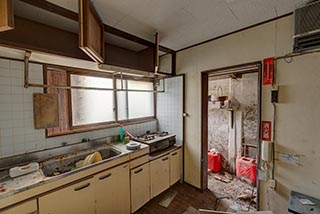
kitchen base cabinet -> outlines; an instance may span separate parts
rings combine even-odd
[[[89,178],[91,179],[84,180],[61,189],[39,198],[39,214],[94,214],[95,204],[93,186],[93,178]]]
[[[172,185],[176,183],[176,182],[180,180],[181,176],[181,168],[182,164],[181,153],[181,149],[179,149],[170,153],[170,185]]]
[[[131,170],[130,175],[131,173],[131,213],[135,212],[150,200],[150,172],[149,163],[145,163],[145,164],[139,167],[137,167]]]
[[[94,197],[96,201],[95,208],[95,214],[130,214],[130,186],[129,167],[129,163],[124,164],[100,173],[94,176]]]
[[[150,171],[151,191],[151,196],[152,198],[158,195],[164,191],[164,190],[168,189],[170,185],[169,176],[169,165],[170,160],[169,159],[169,154],[165,156],[161,157],[150,162]]]
[[[38,212],[37,207],[37,203],[35,198],[34,200],[23,203],[13,207],[5,211],[1,212],[0,213],[1,214],[37,214]]]

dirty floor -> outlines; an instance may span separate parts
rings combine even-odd
[[[208,190],[202,192],[199,190],[187,184],[183,183],[177,183],[168,190],[153,199],[146,205],[136,212],[136,214],[198,214],[198,209],[202,208],[203,209],[210,209],[214,210],[216,206],[216,198],[212,192]],[[159,205],[163,199],[167,195],[168,191],[173,191],[177,193],[167,208],[163,207]]]
[[[256,188],[246,182],[241,180],[234,176],[224,172],[220,173],[214,173],[208,172],[208,189],[212,191],[217,198],[217,205],[216,209],[220,211],[226,211],[236,210],[250,211],[255,211],[256,192]]]

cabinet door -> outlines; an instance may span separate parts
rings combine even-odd
[[[170,185],[172,185],[176,183],[176,182],[180,180],[181,176],[181,164],[182,161],[181,156],[181,149],[179,149],[170,153]]]
[[[0,32],[2,31],[6,31],[14,28],[14,15],[13,0],[1,0],[0,3]]]
[[[31,200],[33,201],[26,202],[22,204],[16,206],[5,211],[1,212],[0,213],[1,214],[37,214],[37,207],[36,200]]]
[[[150,170],[151,190],[151,196],[152,198],[156,196],[168,188],[169,188],[169,155],[167,155],[150,162]]]
[[[94,194],[92,184],[93,179],[91,178],[66,187],[62,189],[49,194],[39,198],[39,213],[42,214],[94,214]]]
[[[139,167],[132,169],[130,175],[131,173],[131,211],[132,213],[136,211],[140,208],[150,200],[150,168],[149,163],[147,163]]]
[[[96,214],[130,214],[130,186],[129,167],[129,163],[124,164],[98,174],[94,178],[94,185],[96,205]]]
[[[79,0],[79,30],[80,28],[79,37],[79,45],[82,50],[91,58],[96,62],[101,63],[105,62],[104,61],[104,25],[95,9],[91,0]]]

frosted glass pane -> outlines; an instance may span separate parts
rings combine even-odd
[[[107,122],[115,120],[114,109],[114,96],[113,91],[86,90],[77,89],[71,89],[72,115],[72,123],[74,126]],[[71,75],[71,85],[74,86],[97,87],[100,88],[113,88],[113,80],[104,78],[96,77],[81,76],[77,75]]]
[[[128,108],[129,119],[139,118],[144,117],[154,116],[154,93],[152,92],[128,92],[128,104],[129,110]],[[128,80],[128,89],[150,90],[153,90],[153,84],[154,83],[150,82],[132,81]]]
[[[118,120],[124,120],[128,119],[127,116],[127,97],[126,92],[122,91],[118,91],[120,92],[117,92],[117,98],[118,116]],[[120,89],[121,89],[121,80],[117,80],[117,88]],[[126,86],[126,80],[124,80],[123,83],[123,87],[125,90]]]

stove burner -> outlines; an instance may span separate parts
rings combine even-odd
[[[170,133],[166,132],[153,132],[147,131],[146,133],[139,136],[137,136],[137,140],[144,141],[150,141],[155,139],[155,137],[163,137],[168,135]]]
[[[163,137],[168,135],[170,133],[166,132],[155,132],[154,135],[159,137]]]
[[[143,141],[149,141],[154,139],[155,137],[155,136],[144,134],[136,137],[138,138],[136,139]]]

